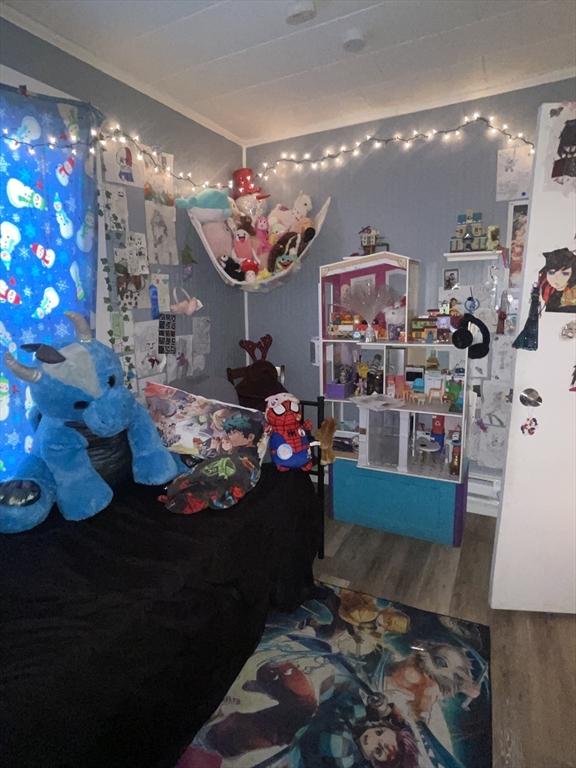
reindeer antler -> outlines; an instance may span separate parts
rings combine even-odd
[[[239,341],[239,346],[247,352],[251,359],[255,362],[258,360],[267,360],[267,353],[272,343],[273,339],[268,333],[267,335],[262,336],[257,343],[247,339]],[[256,355],[257,349],[260,353],[260,357]]]
[[[257,346],[256,342],[248,340],[239,340],[239,346],[247,352],[250,357],[255,363],[257,359],[256,352]]]
[[[256,346],[261,350],[261,359],[266,361],[267,357],[267,353],[273,341],[272,335],[267,334],[262,336]]]

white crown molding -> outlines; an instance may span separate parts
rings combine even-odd
[[[146,84],[124,71],[100,59],[82,46],[75,44],[41,24],[3,3],[0,8],[0,16],[19,27],[70,55],[131,87],[149,97],[242,147],[244,146],[242,139],[218,124],[182,104],[177,100],[167,96],[155,88]]]
[[[246,148],[251,148],[261,146],[279,141],[302,138],[309,135],[353,126],[394,117],[399,117],[439,108],[452,106],[536,86],[555,82],[576,77],[576,67],[568,67],[545,74],[520,80],[512,80],[502,85],[491,88],[481,88],[468,92],[452,92],[449,99],[432,100],[428,102],[419,101],[411,103],[399,109],[383,109],[377,108],[356,112],[353,118],[348,120],[344,118],[323,121],[309,125],[306,131],[296,134],[285,132],[279,132],[270,137],[269,136],[251,139],[243,139],[243,143]]]

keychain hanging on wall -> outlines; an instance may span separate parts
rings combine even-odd
[[[533,413],[533,409],[539,407],[542,403],[542,398],[538,392],[538,391],[532,388],[526,388],[520,393],[519,398],[521,404],[529,409],[529,415],[520,427],[522,434],[531,436],[534,435],[538,426],[538,422]]]
[[[538,333],[540,292],[538,283],[534,283],[531,291],[529,313],[524,328],[513,342],[512,346],[517,349],[523,349],[533,351],[538,350]]]

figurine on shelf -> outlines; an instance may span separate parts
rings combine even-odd
[[[457,218],[457,224],[454,235],[450,238],[450,252],[475,251],[484,251],[487,247],[487,237],[486,230],[484,226],[482,213],[468,209],[466,213],[459,214]],[[491,226],[489,230],[493,239],[499,238],[499,227]]]
[[[378,230],[371,226],[364,226],[359,233],[361,242],[361,246],[365,255],[376,253],[376,245],[380,234]]]

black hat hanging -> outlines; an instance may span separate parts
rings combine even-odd
[[[534,351],[538,349],[538,329],[540,305],[540,291],[538,283],[534,283],[531,291],[529,313],[525,325],[523,329],[512,344],[513,348]]]

